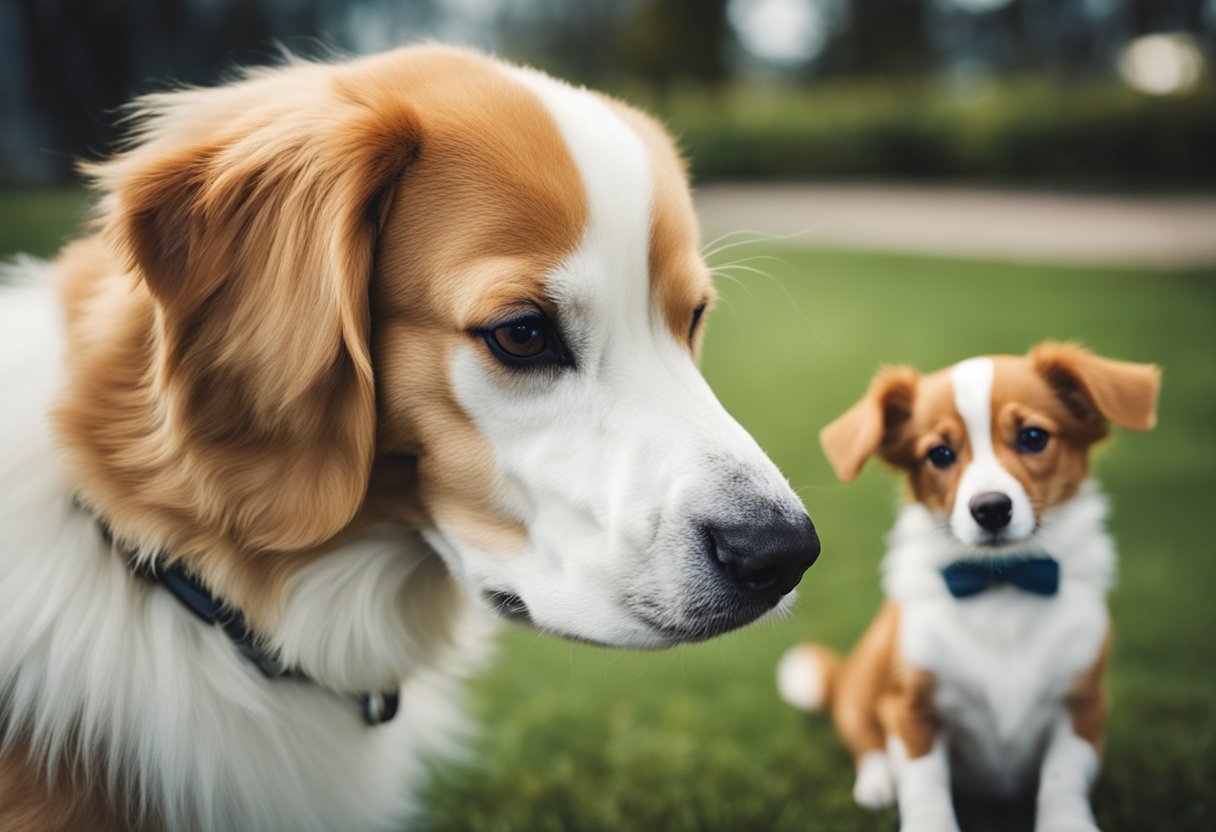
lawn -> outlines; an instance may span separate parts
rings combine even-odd
[[[1093,800],[1105,831],[1216,829],[1216,602],[1216,548],[1211,541],[1216,492],[1216,272],[1179,274],[1008,264],[842,252],[816,252],[760,246],[735,249],[730,255],[780,257],[746,262],[771,273],[772,279],[744,272],[720,281],[723,302],[710,321],[703,369],[727,406],[772,455],[804,498],[824,540],[824,554],[804,581],[796,613],[702,645],[649,654],[630,654],[578,646],[514,628],[505,632],[498,662],[473,685],[473,705],[480,724],[466,762],[439,767],[428,794],[434,830],[890,830],[891,816],[863,813],[851,801],[852,772],[825,719],[806,717],[779,703],[772,683],[774,663],[786,646],[808,637],[845,647],[860,633],[879,601],[877,567],[898,494],[897,479],[874,464],[853,485],[836,484],[817,446],[816,431],[860,396],[872,371],[883,362],[911,363],[930,370],[972,354],[1021,351],[1043,337],[1076,339],[1109,356],[1159,363],[1166,373],[1158,429],[1149,435],[1122,433],[1101,452],[1096,470],[1116,505],[1112,524],[1123,557],[1121,585],[1112,597],[1115,643],[1109,685],[1113,700],[1105,768]],[[79,196],[68,194],[0,196],[0,256],[24,244],[44,254],[79,215]],[[1029,829],[1028,806],[993,807],[963,806],[966,829]]]

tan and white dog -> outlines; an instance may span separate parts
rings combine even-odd
[[[621,647],[658,648],[711,637],[785,606],[820,547],[809,517],[779,471],[718,402],[696,368],[705,312],[714,302],[682,162],[662,127],[617,101],[475,53],[427,45],[336,64],[290,61],[221,87],[156,94],[137,102],[128,149],[88,170],[101,195],[97,233],[68,245],[53,263],[19,262],[0,294],[0,830],[210,829],[273,830],[400,829],[410,818],[425,756],[451,748],[457,713],[451,686],[478,653],[493,611],[568,638]]]
[[[1087,476],[1090,447],[1108,433],[1108,422],[1133,430],[1149,430],[1154,424],[1160,374],[1155,367],[1108,360],[1068,344],[1043,343],[1025,355],[975,358],[926,376],[908,368],[886,368],[877,375],[864,398],[820,434],[826,454],[840,480],[851,481],[872,454],[907,474],[914,500],[902,510],[890,535],[883,570],[884,605],[854,650],[842,660],[821,644],[792,647],[778,666],[778,687],[786,701],[809,710],[827,707],[858,768],[854,797],[864,807],[879,808],[897,801],[904,831],[957,829],[951,787],[1003,799],[1036,790],[1038,830],[1094,830],[1088,794],[1098,770],[1106,707],[1101,684],[1110,641],[1106,596],[1116,576],[1115,549],[1105,527],[1106,501]]]

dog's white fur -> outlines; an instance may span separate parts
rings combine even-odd
[[[1000,492],[1009,497],[1012,503],[1011,520],[1002,534],[1010,539],[1021,541],[1029,537],[1035,529],[1036,520],[1029,496],[1015,477],[1002,467],[996,456],[992,441],[992,416],[991,395],[994,372],[993,361],[985,358],[975,358],[957,364],[951,371],[956,406],[964,420],[973,455],[959,485],[950,519],[951,531],[956,539],[975,546],[983,541],[984,530],[975,521],[968,507],[973,497],[983,492]]]

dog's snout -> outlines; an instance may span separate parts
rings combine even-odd
[[[996,532],[1008,526],[1011,520],[1012,512],[1012,499],[1004,493],[996,492],[983,492],[972,498],[969,504],[970,513],[977,523],[983,528],[991,532]]]
[[[736,587],[750,594],[786,594],[798,584],[803,574],[816,560],[820,552],[820,542],[813,523],[807,515],[796,518],[774,517],[756,523],[729,525],[710,524],[706,526],[707,545],[714,560],[726,576]]]

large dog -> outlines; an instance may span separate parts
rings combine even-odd
[[[656,648],[712,637],[783,606],[820,547],[811,522],[779,471],[720,405],[696,369],[705,311],[714,303],[682,164],[663,128],[619,102],[480,55],[432,45],[336,64],[289,62],[222,87],[155,94],[138,102],[126,151],[87,170],[101,194],[97,233],[68,245],[51,265],[24,261],[0,297],[0,728],[0,829],[400,829],[425,755],[444,749],[456,716],[450,689],[484,638],[487,609],[569,638],[619,647]]]

